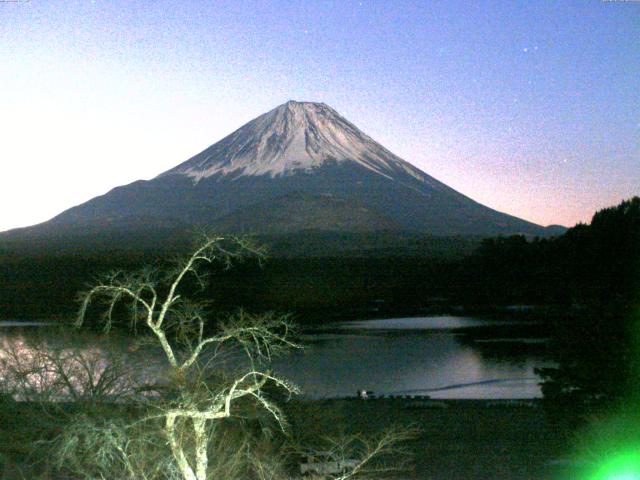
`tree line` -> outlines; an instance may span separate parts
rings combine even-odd
[[[285,256],[283,241],[271,243],[273,254],[264,263],[250,259],[223,272],[214,272],[218,281],[203,294],[219,308],[231,310],[240,306],[255,310],[276,310],[297,313],[301,319],[377,315],[388,313],[408,313],[435,312],[459,305],[481,310],[490,306],[519,304],[556,306],[562,308],[630,303],[637,280],[638,197],[595,213],[590,224],[578,224],[559,237],[530,239],[523,236],[500,237],[463,242],[459,239],[423,239],[407,248],[375,250],[347,254],[328,247],[326,256],[321,254],[323,242],[341,243],[333,234],[330,239],[308,235],[297,239],[298,256]],[[111,270],[130,270],[153,264],[160,266],[172,252],[121,253],[115,250],[106,253],[70,255],[26,255],[0,251],[0,318],[38,318],[72,314],[76,309],[75,294],[100,273]],[[436,242],[437,249],[428,249],[429,242]],[[363,239],[350,239],[362,243]]]

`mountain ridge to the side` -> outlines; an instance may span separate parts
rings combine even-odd
[[[97,235],[118,231],[144,231],[144,235],[152,238],[155,230],[191,227],[237,233],[255,233],[284,234],[307,230],[357,232],[373,232],[380,230],[412,231],[435,236],[465,235],[484,236],[521,234],[531,236],[546,236],[559,233],[557,227],[547,228],[484,206],[428,175],[383,147],[326,104],[290,101],[259,116],[191,158],[147,181],[140,180],[114,189],[68,210],[41,224],[0,234],[0,238],[31,238],[63,235],[72,231],[93,231]]]

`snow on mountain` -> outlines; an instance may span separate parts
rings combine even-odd
[[[197,182],[205,178],[219,174],[232,177],[266,175],[273,177],[293,174],[299,171],[309,172],[328,162],[354,162],[377,174],[393,179],[401,172],[409,175],[422,182],[427,182],[427,177],[419,170],[395,155],[376,142],[326,104],[318,103],[289,101],[253,120],[212,146],[183,163],[161,175],[185,175]]]
[[[8,233],[5,237],[40,239],[46,243],[52,238],[87,237],[108,245],[115,238],[132,245],[145,241],[161,241],[162,234],[168,239],[194,228],[236,233],[263,234],[290,234],[296,232],[417,232],[430,235],[548,235],[543,227],[484,206],[449,187],[398,157],[372,139],[326,104],[290,101],[258,117],[190,159],[148,181],[141,180],[120,187],[61,213],[46,223]]]

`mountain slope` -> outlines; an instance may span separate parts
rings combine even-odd
[[[397,230],[420,232],[431,235],[481,235],[512,234],[545,235],[545,229],[530,222],[487,208],[445,185],[390,152],[325,104],[290,101],[260,116],[185,162],[151,180],[133,182],[64,212],[44,224],[11,232],[2,236],[30,238],[78,232],[144,231],[146,236],[152,238],[155,231],[201,227],[237,232],[267,232],[271,234],[313,230],[321,231],[368,232]]]

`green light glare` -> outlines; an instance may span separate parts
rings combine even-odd
[[[620,453],[607,460],[598,467],[594,474],[588,477],[588,480],[640,480],[640,451],[637,450]]]

